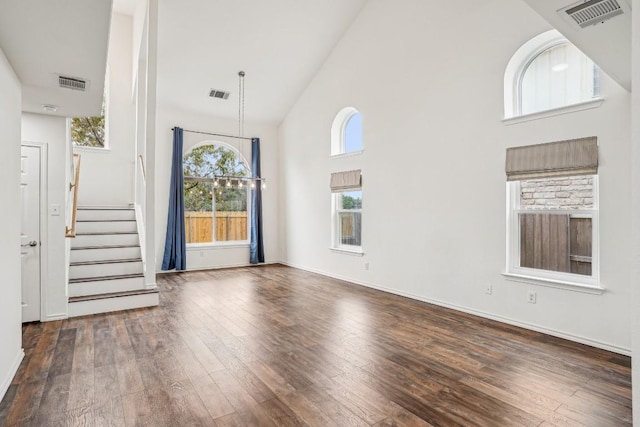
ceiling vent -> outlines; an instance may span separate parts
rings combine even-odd
[[[88,81],[80,78],[61,75],[58,75],[58,81],[59,87],[69,89],[81,91],[86,91],[88,86]]]
[[[209,95],[210,97],[222,99],[228,99],[230,92],[213,89],[211,89]]]
[[[591,0],[575,4],[559,11],[562,14],[569,18],[574,23],[583,28],[602,23],[614,17],[625,13],[624,3],[623,0]]]

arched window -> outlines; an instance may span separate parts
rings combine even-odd
[[[362,114],[352,107],[348,107],[341,110],[336,116],[332,125],[331,134],[331,155],[337,155],[362,151]]]
[[[250,177],[250,171],[246,161],[238,151],[231,147],[221,143],[207,143],[194,147],[183,156],[185,213],[185,232],[187,244],[208,244],[219,242],[248,240],[248,202],[249,192],[247,188],[249,181],[245,181],[242,177]]]
[[[520,116],[578,104],[599,98],[600,92],[599,69],[590,59],[555,30],[551,30],[533,38],[519,49],[511,59],[505,73],[505,118]]]

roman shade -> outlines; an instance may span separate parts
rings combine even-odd
[[[506,173],[508,181],[579,175],[597,174],[598,168],[598,154],[597,137],[590,137],[519,147],[508,148],[506,154]]]
[[[351,171],[337,172],[331,174],[331,179],[330,186],[332,192],[339,192],[349,190],[357,189],[361,188],[361,170],[353,170]]]

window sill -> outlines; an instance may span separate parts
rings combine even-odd
[[[103,154],[110,153],[111,149],[107,147],[91,147],[77,146],[73,146],[73,152],[74,152],[80,151],[78,152],[105,153]]]
[[[503,272],[502,275],[508,280],[523,283],[568,290],[577,292],[601,295],[605,292],[605,289],[596,285],[589,285],[575,282],[532,276],[507,272]]]
[[[364,256],[364,252],[363,252],[361,247],[350,249],[352,248],[336,247],[332,247],[331,246],[330,251],[337,253],[340,253],[353,256],[357,256],[361,257]]]
[[[363,154],[364,150],[357,150],[359,151],[355,151],[346,153],[337,154],[333,154],[330,156],[332,160],[333,159],[349,157],[357,156]]]
[[[222,249],[245,248],[249,248],[251,243],[243,241],[241,242],[228,242],[206,243],[197,243],[187,244],[186,249],[188,251],[195,251],[215,249]]]
[[[546,118],[561,115],[590,109],[599,108],[604,103],[604,99],[600,98],[597,98],[592,100],[557,108],[537,112],[528,114],[506,118],[502,120],[503,124],[508,126],[511,125]]]

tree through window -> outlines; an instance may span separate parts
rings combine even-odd
[[[103,98],[102,107],[100,116],[84,117],[76,117],[71,119],[71,139],[74,146],[100,148],[107,148],[105,120],[106,108],[107,90],[105,85],[105,92]]]
[[[241,178],[250,176],[249,169],[241,155],[234,150],[222,144],[208,144],[196,147],[183,156],[184,180],[185,220],[186,240],[187,244],[248,240],[248,199],[247,182]]]

